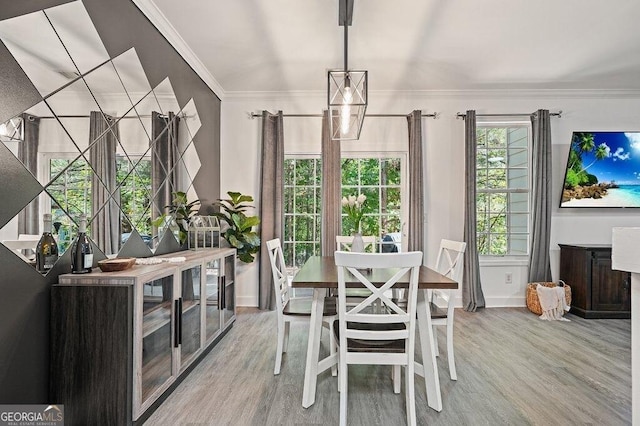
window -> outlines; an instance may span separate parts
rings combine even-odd
[[[284,175],[284,233],[283,252],[285,259],[285,264],[290,267],[301,267],[310,256],[320,255],[321,223],[321,161],[319,157],[313,158],[290,158],[285,160]]]
[[[500,256],[511,255],[528,255],[530,204],[529,150],[530,123],[478,123],[477,132],[477,242],[479,254]]]
[[[364,235],[373,235],[381,239],[385,237],[391,240],[385,247],[392,245],[399,250],[401,245],[401,233],[403,218],[401,208],[402,190],[402,173],[404,161],[399,157],[389,158],[342,158],[342,196],[363,194],[368,196],[360,229]],[[319,157],[289,157],[285,159],[284,178],[284,233],[283,252],[287,266],[296,268],[302,266],[310,256],[320,255],[321,225],[321,161]],[[342,224],[342,235],[350,235],[355,229],[344,214]]]
[[[67,214],[76,218],[82,213],[91,218],[91,186],[92,176],[91,169],[85,160],[81,158],[74,161],[71,155],[59,154],[54,158],[49,158],[46,164],[49,168],[47,172],[48,180],[52,180],[47,190],[52,199],[50,206],[41,206],[44,212],[50,212],[58,239],[59,248],[62,253],[70,246],[72,236],[76,233],[74,224],[68,219]]]
[[[119,185],[120,208],[124,215],[122,218],[122,226],[121,233],[126,234],[131,232],[134,227],[141,236],[152,236],[152,230],[150,204],[151,196],[150,192],[151,184],[151,161],[149,157],[138,157],[118,155],[116,159],[116,178]]]
[[[44,169],[42,171],[51,183],[47,187],[47,191],[52,198],[48,205],[41,206],[42,212],[51,212],[55,228],[58,235],[60,248],[63,252],[71,243],[70,239],[76,233],[75,226],[66,214],[77,220],[80,214],[86,214],[90,219],[93,213],[92,198],[92,169],[83,157],[77,158],[74,154],[66,153],[52,153],[43,156]],[[116,159],[116,180],[118,192],[115,196],[123,213],[121,234],[131,233],[132,225],[142,236],[151,235],[151,223],[150,214],[151,162],[148,157],[138,157],[118,155]]]
[[[344,196],[364,194],[367,198],[364,208],[364,213],[361,222],[361,231],[363,235],[372,235],[383,239],[387,236],[399,245],[401,241],[401,195],[402,191],[401,184],[401,158],[342,158],[342,195]],[[349,235],[356,230],[345,214],[342,216],[342,235]]]

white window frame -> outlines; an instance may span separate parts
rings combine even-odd
[[[526,238],[526,254],[510,254],[508,250],[505,255],[495,254],[480,254],[479,259],[482,266],[497,266],[506,264],[513,265],[528,265],[531,236],[532,216],[531,212],[532,200],[532,126],[530,121],[520,120],[502,120],[498,121],[490,120],[485,121],[478,121],[476,125],[477,129],[486,127],[495,128],[523,127],[527,129],[527,190],[518,189],[506,190],[493,189],[483,190],[477,187],[476,191],[477,195],[483,193],[528,193],[527,225]],[[509,230],[509,225],[507,222],[507,245],[512,234]],[[509,220],[510,212],[506,212],[507,221]],[[476,146],[476,155],[478,155],[478,149]],[[516,212],[519,214],[524,212]]]

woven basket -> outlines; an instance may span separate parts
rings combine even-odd
[[[528,283],[526,290],[526,304],[528,309],[533,313],[538,315],[542,315],[542,309],[540,305],[536,287],[540,284],[546,287],[556,287],[558,284],[551,282],[543,282],[537,283]],[[565,297],[567,305],[571,305],[571,288],[563,282],[565,291]]]

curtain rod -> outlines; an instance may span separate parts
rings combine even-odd
[[[36,117],[41,119],[45,119],[68,118],[90,118],[90,115],[58,115],[56,116],[28,116],[31,117]],[[142,115],[118,116],[111,117],[116,120],[124,119],[147,118],[151,118],[153,115],[144,114]],[[176,116],[180,118],[187,118],[194,117],[182,114],[181,114]],[[164,114],[159,114],[159,117],[163,118],[167,118],[168,116]]]
[[[476,117],[531,117],[537,113],[508,113],[506,114],[476,114]],[[557,112],[550,112],[550,116],[557,116],[558,118],[562,118],[562,109]],[[466,114],[458,112],[456,115],[456,119],[466,119]]]
[[[365,117],[407,117],[407,114],[365,114]],[[283,114],[283,117],[323,117],[323,114]],[[253,119],[262,117],[262,113],[248,113],[248,118]],[[430,114],[422,114],[421,117],[430,117],[436,119],[438,118],[438,113],[432,113]]]

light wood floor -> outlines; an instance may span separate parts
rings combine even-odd
[[[438,358],[444,410],[439,413],[427,407],[423,378],[416,378],[418,424],[425,425],[619,425],[631,424],[631,367],[630,320],[585,320],[569,314],[570,322],[549,322],[540,320],[524,308],[492,308],[473,313],[456,310],[455,343],[458,378],[457,382],[450,381],[445,355]],[[292,324],[288,353],[284,357],[281,375],[273,376],[276,338],[274,313],[245,308],[239,311],[236,323],[229,333],[180,385],[144,425],[294,425],[307,424],[328,425],[339,424],[339,400],[336,380],[328,371],[318,378],[318,391],[315,404],[306,410],[301,405],[305,356],[308,329],[305,323]],[[349,425],[406,425],[404,389],[400,395],[393,394],[389,367],[351,366],[349,373]],[[444,334],[441,330],[439,344],[442,354],[446,355]],[[323,330],[323,350],[328,351],[327,333]]]

